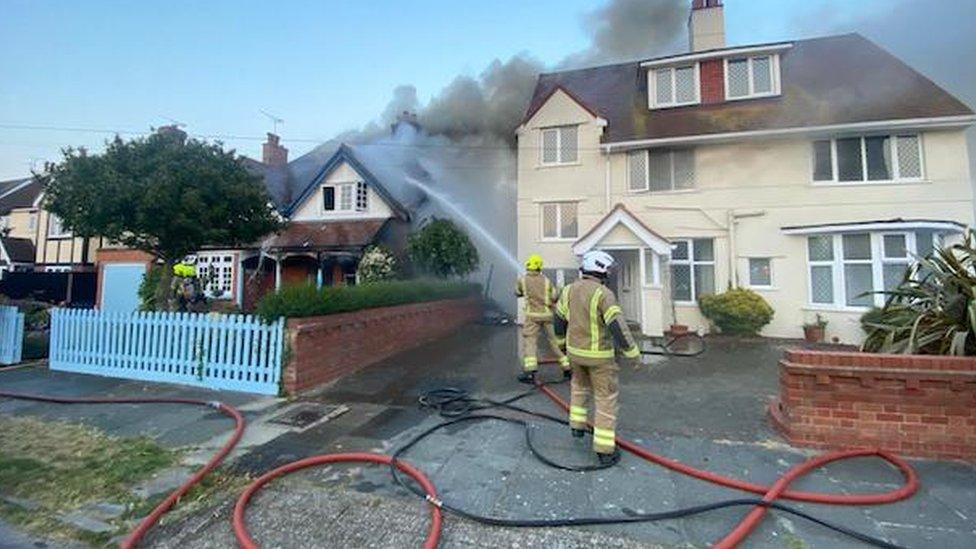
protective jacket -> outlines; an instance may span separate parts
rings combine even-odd
[[[613,292],[598,279],[584,274],[581,278],[563,289],[558,300],[554,317],[555,321],[554,327],[557,337],[565,337],[567,353],[573,363],[593,366],[613,362],[618,351],[624,358],[635,359],[639,357],[640,353],[627,325],[621,309]]]
[[[530,271],[518,279],[516,290],[516,297],[525,297],[525,315],[526,319],[548,322],[552,320],[552,305],[556,302],[557,296],[555,289],[548,277],[537,271]]]

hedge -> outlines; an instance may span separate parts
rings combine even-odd
[[[334,286],[317,289],[314,285],[306,284],[286,286],[277,292],[264,296],[257,305],[255,314],[267,322],[283,317],[291,318],[328,315],[365,309],[475,296],[480,294],[480,285],[464,282],[419,279],[404,281],[388,281],[352,286]]]

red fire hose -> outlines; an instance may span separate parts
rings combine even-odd
[[[263,475],[250,484],[237,500],[233,515],[233,530],[240,546],[246,549],[256,549],[260,548],[247,532],[245,521],[245,510],[250,499],[263,485],[275,478],[298,470],[323,464],[343,462],[366,462],[388,465],[392,464],[418,482],[427,495],[431,511],[431,522],[428,532],[428,536],[423,546],[424,549],[434,549],[438,546],[442,522],[442,513],[437,503],[436,491],[430,480],[419,470],[399,460],[394,463],[391,456],[381,454],[357,452],[319,455],[306,458],[283,465]]]
[[[0,391],[0,397],[59,404],[138,404],[151,403],[195,405],[215,408],[235,421],[235,428],[230,438],[210,460],[154,508],[130,533],[121,544],[122,549],[132,549],[145,534],[186,492],[219,464],[237,444],[244,432],[245,422],[243,417],[234,407],[218,402],[211,402],[200,400],[170,397],[61,397]]]

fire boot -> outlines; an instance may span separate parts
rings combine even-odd
[[[571,433],[574,438],[580,438],[584,437],[585,433],[585,430],[572,428]]]
[[[520,374],[517,378],[519,382],[527,384],[535,384],[535,371],[527,371]]]
[[[572,375],[572,371],[570,370],[563,370],[563,378],[567,380],[571,379]]]
[[[619,449],[615,449],[612,453],[607,454],[603,453],[597,453],[598,459],[601,466],[611,466],[616,464],[620,459],[621,455]]]

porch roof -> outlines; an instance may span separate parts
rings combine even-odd
[[[267,248],[281,250],[329,250],[355,248],[361,248],[373,243],[377,235],[386,223],[388,219],[369,219],[365,220],[303,222],[297,221],[290,222],[284,231],[268,238],[264,243]]]
[[[606,216],[597,223],[585,234],[573,244],[573,251],[576,255],[580,255],[592,249],[597,248],[603,239],[618,226],[622,226],[628,230],[646,247],[651,249],[659,255],[669,255],[671,247],[669,240],[647,226],[622,204],[618,203]]]

